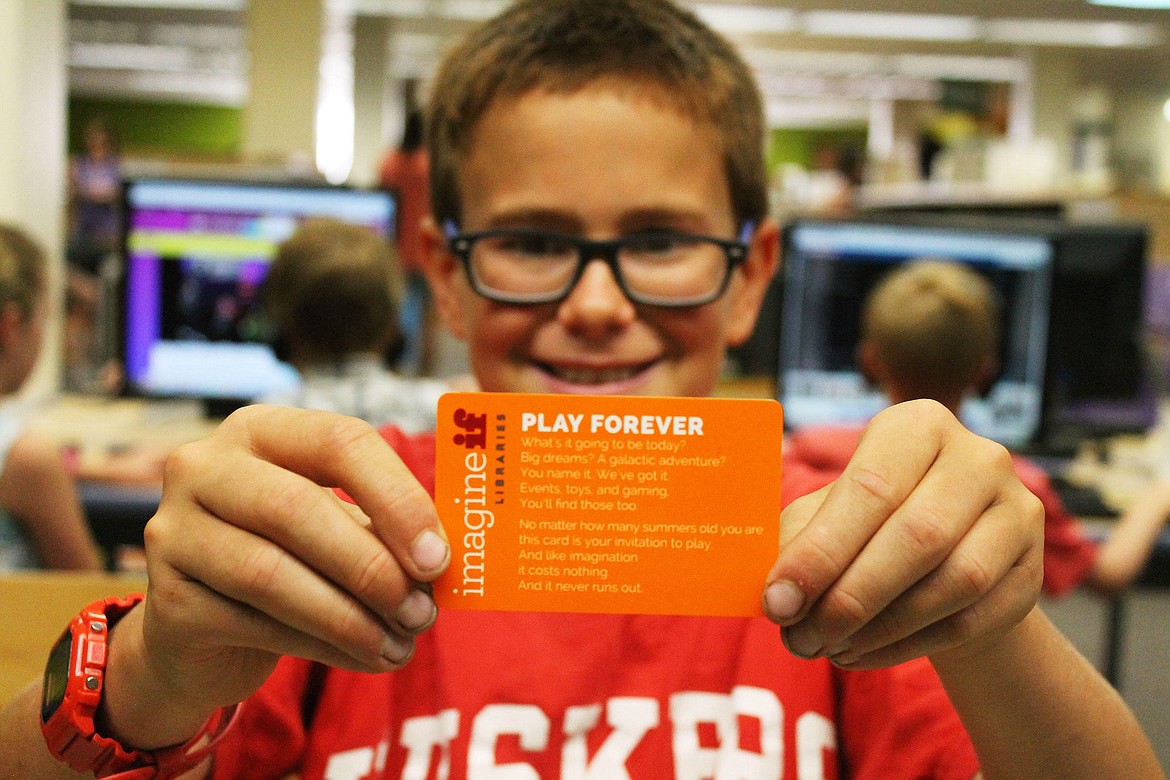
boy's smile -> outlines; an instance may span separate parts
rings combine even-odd
[[[714,132],[630,86],[594,86],[572,94],[528,93],[517,100],[497,102],[478,122],[469,154],[460,169],[463,232],[506,227],[542,228],[602,240],[652,229],[669,229],[733,239],[737,233],[721,150]],[[455,333],[468,341],[472,368],[482,389],[494,391],[701,396],[710,394],[720,372],[725,348],[748,337],[775,260],[777,230],[769,220],[756,229],[748,261],[734,272],[728,291],[716,302],[681,310],[635,305],[625,297],[604,262],[591,262],[571,294],[561,303],[519,306],[494,303],[474,294],[455,259],[440,249],[438,233],[432,233],[432,281],[440,314]]]

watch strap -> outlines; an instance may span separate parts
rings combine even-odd
[[[95,777],[119,780],[172,780],[193,769],[209,757],[214,747],[235,721],[241,705],[235,704],[216,710],[195,735],[182,744],[151,751],[127,748],[116,740],[97,733],[94,720],[103,693],[108,633],[119,620],[145,597],[137,592],[124,598],[109,598],[88,604],[65,632],[71,634],[73,644],[70,654],[70,693],[42,728],[50,751],[75,770],[93,772]]]
[[[239,704],[217,709],[199,731],[183,744],[152,751],[133,751],[137,756],[144,757],[150,762],[142,766],[104,774],[100,770],[95,776],[107,780],[172,780],[196,767],[210,756],[215,746],[236,721],[241,708]]]

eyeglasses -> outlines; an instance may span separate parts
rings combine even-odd
[[[737,241],[668,230],[647,231],[605,241],[596,241],[557,232],[525,228],[502,228],[462,234],[451,220],[444,224],[449,251],[462,261],[474,292],[490,300],[507,304],[541,304],[558,302],[570,295],[590,261],[598,258],[607,264],[624,295],[633,303],[674,308],[698,306],[717,300],[727,288],[732,270],[746,259],[754,224],[744,223]]]

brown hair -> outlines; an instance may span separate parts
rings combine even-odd
[[[398,269],[390,244],[367,228],[331,219],[313,219],[302,224],[295,233],[280,245],[266,276],[262,293],[265,313],[278,341],[296,357],[316,361],[339,358],[355,352],[382,350],[397,337]]]
[[[436,221],[460,219],[459,167],[471,146],[477,122],[497,100],[519,97],[536,89],[568,94],[596,84],[631,91],[658,100],[696,121],[711,125],[721,140],[734,213],[739,221],[760,221],[767,213],[767,184],[763,153],[763,111],[760,97],[750,70],[731,45],[692,14],[665,0],[521,0],[498,16],[482,24],[448,55],[436,74],[426,127],[431,160],[431,191]]]
[[[47,258],[41,246],[21,229],[11,225],[0,223],[0,306],[10,302],[15,303],[26,318],[31,314],[47,286]]]
[[[904,388],[918,397],[935,398],[946,392],[964,392],[974,387],[987,360],[996,357],[1000,336],[999,298],[993,286],[978,272],[958,262],[923,257],[903,265],[888,274],[870,294],[863,312],[861,338],[875,348],[880,358]]]

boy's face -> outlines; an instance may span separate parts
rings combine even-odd
[[[650,229],[671,229],[732,239],[740,232],[732,213],[722,154],[714,131],[658,104],[594,87],[568,96],[536,92],[492,106],[476,125],[472,150],[460,172],[464,232],[504,227],[540,228],[596,239],[608,239]],[[733,275],[726,294],[711,304],[677,310],[635,305],[626,298],[604,262],[592,261],[568,297],[559,303],[521,306],[498,304],[474,294],[457,260],[446,251],[434,225],[428,231],[429,273],[439,313],[455,334],[468,342],[471,366],[481,388],[489,391],[702,396],[710,394],[719,375],[726,347],[748,337],[776,260],[778,231],[769,220],[755,230],[748,259]]]

